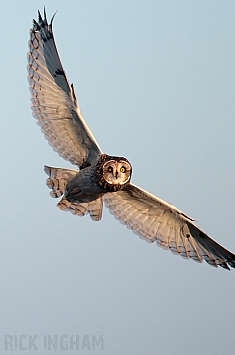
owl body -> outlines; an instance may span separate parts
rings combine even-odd
[[[93,221],[99,221],[102,216],[102,211],[104,202],[112,214],[135,233],[149,242],[155,242],[160,246],[184,257],[200,262],[204,260],[209,264],[216,267],[220,266],[227,269],[231,266],[235,269],[235,255],[215,241],[200,229],[191,218],[174,206],[138,187],[131,183],[132,166],[126,158],[109,156],[103,153],[86,123],[81,113],[73,86],[69,83],[58,54],[52,29],[52,22],[48,24],[44,9],[44,20],[39,12],[38,23],[35,19],[30,34],[28,60],[28,76],[31,94],[31,106],[34,116],[50,145],[65,159],[78,166],[80,170],[56,168],[45,166],[45,171],[49,177],[47,181],[51,196],[55,198],[63,197],[57,205],[60,209],[69,211],[78,216],[83,216],[88,213]]]
[[[102,187],[97,184],[96,166],[90,166],[83,169],[78,172],[75,177],[70,180],[67,184],[64,193],[64,197],[70,202],[75,202],[79,203],[84,202],[90,202],[97,199],[101,197],[105,191],[103,191]]]
[[[104,193],[111,192],[115,192],[120,190],[124,188],[130,181],[132,169],[131,165],[128,160],[122,157],[109,156],[103,153],[96,165],[90,166],[78,171],[78,173],[68,181],[64,191],[64,197],[70,202],[75,202],[79,203],[84,202],[90,202],[102,197]]]

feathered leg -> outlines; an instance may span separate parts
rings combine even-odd
[[[49,177],[46,182],[47,186],[51,189],[50,195],[54,198],[61,197],[64,193],[66,186],[69,181],[75,177],[79,170],[64,169],[60,168],[56,168],[45,166],[44,170]],[[64,196],[57,205],[61,210],[68,211],[72,212],[74,215],[83,216],[88,212],[91,218],[93,221],[98,221],[102,218],[103,201],[102,197],[90,202],[83,203],[69,202]]]

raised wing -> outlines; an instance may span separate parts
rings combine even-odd
[[[157,245],[165,249],[170,249],[174,254],[178,254],[185,258],[191,258],[196,261],[201,262],[204,260],[211,265],[217,267],[218,265],[224,268],[229,269],[228,263],[231,267],[235,268],[235,255],[223,247],[207,235],[194,224],[192,219],[174,206],[138,187],[132,184],[128,184],[124,189],[114,193],[109,193],[104,195],[105,203],[112,214],[136,234],[142,238],[149,242],[156,242]]]
[[[28,56],[28,76],[31,93],[31,98],[33,115],[36,119],[49,143],[63,158],[80,167],[84,167],[95,164],[98,160],[102,153],[95,139],[82,116],[74,91],[73,85],[70,85],[60,60],[55,43],[52,28],[52,22],[48,25],[45,11],[43,20],[39,11],[39,22],[33,21],[33,27],[30,31],[29,49]]]

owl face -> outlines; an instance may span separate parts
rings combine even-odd
[[[103,177],[108,184],[113,185],[123,185],[130,181],[131,175],[131,171],[132,169],[130,164],[128,161],[121,158],[117,158],[115,159],[111,159],[105,162],[103,166]]]

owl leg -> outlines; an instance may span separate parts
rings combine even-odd
[[[49,177],[46,182],[47,186],[52,190],[50,194],[53,198],[57,198],[61,197],[64,193],[68,182],[72,180],[77,174],[79,170],[64,169],[60,168],[56,168],[45,166],[44,170]],[[74,215],[83,216],[88,212],[91,218],[93,221],[98,221],[102,218],[103,201],[102,197],[92,201],[80,203],[76,202],[69,202],[64,196],[57,205],[61,210],[68,211],[72,212]]]

